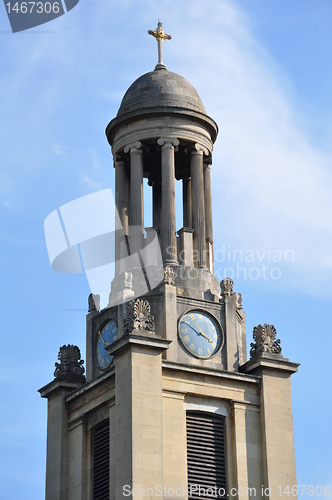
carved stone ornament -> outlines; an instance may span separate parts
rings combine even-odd
[[[84,371],[85,371],[83,366],[84,362],[81,358],[80,350],[77,346],[73,345],[65,345],[59,348],[58,359],[60,363],[56,362],[54,376],[59,379],[75,379],[84,381]]]
[[[223,296],[229,296],[233,293],[233,289],[234,283],[232,279],[228,277],[226,278],[220,282],[221,294]]]
[[[164,283],[170,285],[175,285],[174,277],[175,277],[174,271],[172,267],[170,266],[166,266],[164,269]]]
[[[88,312],[97,311],[101,310],[100,309],[100,297],[99,295],[95,295],[91,293],[88,298]]]
[[[242,294],[238,293],[239,294],[236,294],[237,299],[236,302],[236,308],[240,310],[243,309],[242,300]]]
[[[250,344],[250,357],[258,356],[264,353],[271,354],[280,355],[281,353],[280,339],[276,339],[277,332],[273,325],[264,324],[264,326],[260,325],[254,327],[253,332],[253,336],[254,342]]]
[[[132,273],[124,271],[124,288],[127,289],[132,290],[133,286],[132,285],[133,276]]]
[[[129,333],[135,330],[146,330],[152,332],[156,331],[155,330],[154,316],[151,314],[150,303],[146,300],[137,299],[129,302],[127,310],[127,317],[124,321],[124,332]]]

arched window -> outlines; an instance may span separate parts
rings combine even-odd
[[[225,417],[209,413],[191,411],[187,411],[186,417],[187,435],[187,453],[188,483],[189,499],[194,500],[227,498],[226,477],[225,429]]]
[[[93,432],[92,453],[93,451],[93,500],[109,500],[110,457],[109,456],[110,452],[109,443],[109,421],[107,420],[97,427]]]

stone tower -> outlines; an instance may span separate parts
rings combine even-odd
[[[106,133],[114,158],[116,214],[115,229],[115,276],[112,282],[108,307],[99,310],[98,296],[90,295],[86,325],[86,376],[77,346],[63,346],[60,350],[54,380],[39,391],[48,401],[46,500],[117,500],[126,496],[192,499],[199,498],[278,498],[286,496],[285,488],[296,485],[290,377],[299,367],[282,356],[280,342],[272,325],[257,325],[248,361],[242,295],[233,292],[233,282],[228,277],[219,284],[213,273],[213,241],[211,187],[212,150],[219,129],[213,119],[207,115],[199,95],[187,80],[167,70],[162,60],[162,42],[168,37],[160,25],[151,33],[158,39],[159,59],[156,69],[137,79],[125,93],[117,115],[107,126]],[[153,194],[153,228],[144,227],[143,178],[147,178]],[[175,182],[182,182],[183,227],[176,231]]]

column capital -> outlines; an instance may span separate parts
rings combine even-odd
[[[161,146],[163,147],[161,148],[171,148],[179,146],[179,140],[176,138],[159,138],[157,141],[158,145]]]
[[[198,143],[195,143],[189,146],[190,147],[185,148],[185,152],[188,154],[195,155],[209,156],[210,153],[208,149],[204,146]]]
[[[131,153],[129,154],[135,153],[139,153],[143,154],[144,152],[148,152],[149,148],[141,143],[140,141],[136,141],[136,142],[129,144],[124,147],[124,153]]]
[[[210,154],[209,156],[204,158],[203,163],[204,168],[211,168],[212,164],[212,158]]]
[[[114,164],[117,163],[123,163],[127,164],[128,163],[128,159],[126,155],[123,153],[118,153],[114,155]]]
[[[113,168],[116,168],[114,169],[121,167],[125,169],[128,165],[128,159],[124,154],[122,155],[115,155],[113,161]]]

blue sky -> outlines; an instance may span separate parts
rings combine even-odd
[[[243,0],[121,1],[82,0],[72,11],[51,23],[12,35],[4,6],[0,10],[0,82],[1,94],[0,133],[0,246],[2,334],[0,381],[1,400],[0,425],[0,489],[2,498],[36,500],[44,498],[46,431],[46,403],[36,391],[52,379],[59,346],[70,343],[80,346],[84,360],[86,307],[89,288],[86,276],[56,273],[50,266],[44,238],[44,220],[53,210],[74,199],[114,186],[112,161],[104,130],[117,111],[124,92],[137,77],[155,68],[157,53],[155,41],[146,33],[161,21],[173,40],[165,43],[164,58],[167,68],[187,78],[199,93],[207,111],[219,124],[219,136],[214,149],[212,173],[215,248],[217,273],[222,279],[225,267],[234,270],[235,291],[243,293],[249,347],[253,327],[261,322],[275,324],[285,357],[302,364],[292,379],[293,405],[298,484],[332,485],[331,376],[330,370],[331,330],[329,315],[331,309],[332,241],[331,214],[332,184],[331,166],[332,154],[332,65],[331,36],[332,4],[329,0]],[[268,267],[264,278],[262,266]],[[254,256],[250,263],[244,258]]]

